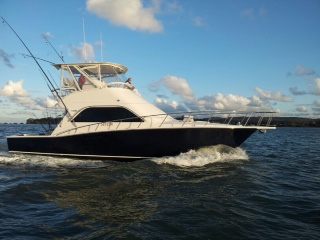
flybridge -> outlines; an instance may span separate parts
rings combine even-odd
[[[71,92],[78,91],[85,91],[91,89],[97,88],[99,89],[114,86],[115,83],[123,87],[128,86],[123,83],[127,80],[124,74],[129,70],[124,66],[119,64],[107,62],[100,63],[85,63],[63,64],[52,64],[57,70],[61,70],[61,77],[60,86],[61,94],[65,96]],[[83,76],[82,82],[78,79]]]

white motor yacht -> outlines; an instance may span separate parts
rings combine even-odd
[[[221,144],[233,147],[239,146],[257,130],[264,131],[276,128],[270,125],[273,112],[260,112],[256,113],[207,111],[203,112],[193,112],[169,114],[164,112],[144,99],[131,84],[125,82],[126,67],[115,63],[104,62],[98,63],[52,64],[56,69],[61,71],[60,88],[55,92],[60,107],[65,108],[65,113],[60,123],[51,131],[46,134],[10,136],[7,139],[9,152],[89,158],[98,158],[128,161],[133,160],[166,156],[174,156],[192,149]],[[82,81],[78,80],[82,75]]]

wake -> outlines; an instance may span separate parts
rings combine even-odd
[[[101,168],[106,166],[108,162],[97,160],[84,160],[68,158],[59,157],[55,157],[34,155],[12,154],[8,154],[4,155],[0,155],[0,165],[9,166],[23,167],[27,168],[29,167],[34,168],[32,167],[41,168]]]
[[[218,162],[230,162],[242,160],[249,160],[249,158],[245,151],[240,148],[234,148],[223,145],[218,145],[216,146],[206,147],[196,150],[191,150],[185,153],[181,153],[180,155],[172,157],[164,157],[151,159],[151,161],[160,164],[168,164],[183,167],[199,167]],[[34,155],[15,154],[11,154],[0,152],[0,165],[5,166],[17,167],[32,168],[99,168],[103,168],[110,165],[114,161],[100,160],[83,160],[72,158],[57,157]]]
[[[190,167],[194,166],[198,167],[213,163],[220,162],[229,162],[241,160],[249,160],[249,158],[245,151],[238,147],[234,148],[223,145],[218,145],[214,146],[206,147],[196,150],[191,150],[185,153],[181,153],[180,155],[173,157],[165,157],[153,159],[152,161],[158,164],[168,164],[175,165],[181,167]]]

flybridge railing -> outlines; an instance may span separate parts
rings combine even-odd
[[[150,115],[131,118],[120,119],[96,123],[93,123],[82,126],[75,127],[58,133],[55,135],[60,135],[66,133],[77,133],[79,130],[87,128],[86,132],[94,132],[98,131],[99,127],[107,127],[107,130],[130,129],[139,129],[144,122],[149,122],[148,127],[152,128],[171,127],[198,127],[216,124],[219,125],[234,125],[248,127],[271,127],[271,122],[273,117],[277,112],[268,111],[260,112],[213,111],[199,111],[195,112],[180,112],[164,114]],[[125,128],[120,128],[120,126],[125,126]],[[145,123],[143,127],[146,127]]]

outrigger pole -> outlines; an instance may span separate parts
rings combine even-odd
[[[64,62],[63,57],[64,56],[59,55],[59,54],[50,42],[47,37],[43,34],[43,36],[42,34],[43,38],[47,41],[46,42],[50,44],[50,45],[59,57],[62,61],[63,62]]]
[[[4,23],[6,23],[18,38],[30,54],[31,56],[34,60],[50,84],[53,90],[56,94],[59,99],[63,105],[66,111],[69,115],[71,118],[71,115],[67,107],[63,101],[61,97],[55,88],[47,75],[37,60],[37,59],[32,53],[23,41],[10,25],[3,17],[1,17]]]
[[[33,57],[39,60],[47,62],[52,64],[56,64],[50,61],[46,60],[36,57]],[[23,56],[26,57],[32,57],[34,56],[26,55],[28,54],[19,53]]]

